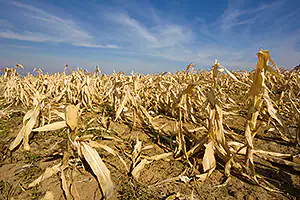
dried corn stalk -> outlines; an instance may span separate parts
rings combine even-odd
[[[265,83],[265,72],[268,71],[279,76],[269,65],[269,61],[275,66],[276,66],[270,55],[268,50],[264,50],[260,49],[260,50],[257,54],[258,60],[254,77],[253,82],[249,91],[249,103],[247,119],[245,130],[245,135],[247,143],[246,158],[246,167],[250,176],[256,180],[255,175],[255,170],[253,158],[254,150],[254,143],[253,139],[259,127],[257,127],[257,119],[262,107],[263,102],[266,102],[267,110],[271,117],[275,119],[282,127],[284,127],[285,131],[288,132],[288,130],[273,107],[271,100],[268,94],[268,89]],[[282,136],[283,139],[288,140],[283,134]]]

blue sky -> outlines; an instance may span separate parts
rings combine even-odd
[[[76,0],[58,1],[18,1],[0,0],[0,67],[22,63],[29,71],[35,67],[50,72],[62,71],[65,64],[74,67],[81,67],[92,71],[95,65],[99,65],[103,72],[110,73],[114,70],[128,72],[151,73],[165,71],[174,71],[183,69],[191,62],[195,63],[197,69],[206,69],[214,65],[214,59],[218,59],[221,64],[230,69],[254,69],[256,62],[256,53],[260,47],[270,50],[273,58],[279,67],[290,69],[300,63],[300,0],[261,1],[239,0],[228,1],[218,0],[203,1],[199,0],[155,1],[121,1],[117,0],[107,1],[82,1]]]

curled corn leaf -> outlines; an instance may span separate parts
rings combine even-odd
[[[205,145],[206,147],[202,163],[204,172],[208,174],[208,176],[210,175],[215,168],[216,166],[216,162],[214,154],[214,150],[213,143],[211,140],[210,142],[207,142],[209,143]]]
[[[135,168],[133,169],[131,173],[133,177],[137,180],[139,178],[141,170],[145,167],[146,163],[147,164],[152,162],[146,159],[142,159],[144,160],[141,160],[139,164],[135,166]]]
[[[29,141],[29,136],[36,122],[38,115],[39,117],[40,111],[38,106],[35,106],[35,108],[31,110],[28,111],[25,115],[23,119],[23,125],[17,136],[14,141],[10,144],[9,148],[11,151],[15,149],[21,142],[23,140],[25,150],[30,150]]]
[[[110,199],[113,195],[114,188],[113,183],[110,176],[110,172],[95,149],[94,149],[84,142],[80,142],[80,150],[84,158],[87,162],[96,176],[99,183],[101,187],[103,194],[106,199]]]

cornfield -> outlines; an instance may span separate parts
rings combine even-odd
[[[39,74],[35,76],[29,73],[23,77],[17,72],[24,66],[17,64],[15,68],[5,68],[0,78],[1,103],[0,120],[8,120],[18,112],[17,108],[24,108],[24,113],[21,128],[15,131],[15,137],[8,141],[2,151],[3,157],[1,161],[8,160],[18,149],[25,153],[29,151],[36,135],[60,131],[67,135],[60,138],[65,142],[57,163],[44,169],[37,178],[26,186],[27,190],[36,187],[50,177],[58,176],[65,199],[84,199],[75,188],[72,179],[72,172],[77,168],[84,169],[93,175],[98,182],[102,197],[106,199],[114,199],[119,198],[113,178],[113,174],[108,168],[103,151],[115,157],[115,162],[137,183],[142,182],[141,174],[152,163],[174,159],[182,163],[186,167],[180,175],[159,181],[146,187],[153,187],[173,181],[180,181],[186,184],[193,182],[206,183],[216,171],[221,171],[225,179],[216,187],[226,187],[232,178],[237,176],[268,191],[286,194],[271,181],[256,170],[257,163],[263,162],[274,168],[299,174],[300,164],[299,152],[300,136],[300,70],[287,71],[278,68],[267,50],[260,49],[257,54],[258,59],[256,67],[252,72],[233,72],[222,66],[217,60],[210,71],[197,71],[192,63],[187,66],[185,70],[174,73],[167,72],[151,75],[114,73],[110,75],[102,74],[98,66],[93,73],[82,69],[70,70],[66,66],[64,71],[52,74],[44,73],[38,69],[34,70]],[[112,128],[112,124],[126,124],[130,130],[132,140],[130,152],[115,145],[109,145],[107,141],[122,141],[122,135]],[[151,150],[152,146],[143,144],[137,131],[144,131],[164,151],[155,155],[146,155],[142,153]],[[276,142],[287,145],[290,153],[256,147],[256,138],[264,139],[265,144]],[[43,199],[57,199],[51,191],[47,191]],[[181,198],[197,199],[196,193]],[[179,198],[180,194],[170,195],[166,199]],[[235,128],[234,123],[241,124],[241,129]],[[106,133],[105,137],[99,135],[99,131]]]

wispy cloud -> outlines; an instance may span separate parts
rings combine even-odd
[[[116,49],[120,49],[120,47],[116,45],[101,45],[86,43],[76,43],[72,45],[77,46],[86,47],[97,48],[101,48]]]
[[[112,22],[111,26],[117,26],[121,30],[120,35],[123,39],[134,43],[138,46],[142,46],[149,49],[156,48],[163,48],[170,47],[176,45],[181,45],[192,40],[193,36],[192,30],[190,28],[183,25],[167,21],[162,17],[158,16],[153,9],[149,9],[152,10],[150,19],[148,18],[151,22],[146,25],[141,21],[134,16],[127,13],[121,10],[110,12],[104,13],[104,18]]]
[[[34,22],[35,26],[34,29],[38,31],[27,30],[15,32],[9,29],[0,32],[0,37],[8,39],[12,39],[28,41],[39,42],[62,42],[71,44],[76,46],[80,46],[98,48],[118,48],[118,45],[106,44],[108,45],[96,44],[94,43],[95,37],[78,25],[75,21],[61,18],[55,15],[49,13],[41,9],[34,6],[19,2],[13,1],[7,3],[22,10],[28,12],[16,16],[22,17],[25,23],[29,24]]]
[[[234,6],[229,6],[224,12],[217,23],[220,24],[220,28],[223,33],[230,32],[231,32],[232,28],[234,28],[238,26],[251,24],[255,22],[258,18],[259,17],[257,14],[262,11],[268,8],[264,5],[262,6],[257,7],[259,8],[251,9],[243,10],[243,9],[232,7]]]
[[[2,31],[1,33],[0,31],[0,36],[1,38],[12,39],[27,41],[39,42],[43,42],[52,41],[59,42],[60,40],[58,38],[52,37],[48,35],[46,35],[39,33],[26,32],[22,34],[17,33],[10,31]]]
[[[107,16],[111,19],[111,20],[122,25],[132,29],[132,31],[137,33],[140,36],[145,39],[150,43],[157,44],[158,42],[158,40],[150,33],[148,29],[135,19],[129,16],[125,13],[112,13]]]
[[[280,11],[284,5],[288,4],[287,0],[279,0],[273,1],[269,3],[265,3],[257,2],[258,5],[254,6],[246,6],[250,3],[248,1],[244,1],[228,0],[228,6],[220,17],[216,23],[216,25],[220,27],[220,32],[225,33],[231,34],[232,32],[236,32],[236,30],[247,29],[251,26],[254,27],[261,27],[264,23],[267,27],[274,23],[279,23],[276,21],[283,21],[282,17],[285,18],[292,14],[283,15]],[[280,19],[276,18],[280,15]],[[298,12],[297,10],[293,12]],[[278,24],[275,26],[278,27]]]

